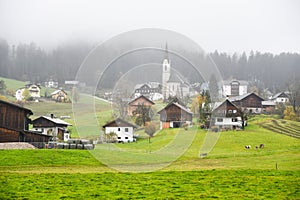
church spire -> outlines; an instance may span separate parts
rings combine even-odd
[[[168,45],[166,41],[165,54],[164,59],[168,60],[169,61],[168,49]]]

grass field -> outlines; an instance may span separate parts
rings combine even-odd
[[[187,130],[181,129],[173,129],[158,131],[149,144],[147,137],[141,137],[136,143],[117,144],[113,146],[97,145],[94,151],[76,150],[41,149],[33,150],[0,150],[0,199],[216,199],[299,199],[300,165],[300,140],[293,135],[300,133],[300,123],[279,119],[273,116],[265,116],[261,115],[248,119],[249,124],[244,131],[231,131],[223,132],[218,135],[219,139],[208,156],[203,158],[199,157],[200,151],[207,135],[207,131],[199,129],[195,126]],[[93,97],[82,95],[78,104],[80,124],[88,134],[78,134],[76,128],[72,128],[72,137],[93,137],[89,132],[95,130],[89,125],[89,120],[96,120],[100,128],[95,133],[95,137],[99,136],[100,129],[103,124],[112,118],[111,105],[95,99],[94,116],[86,110],[85,103]],[[54,103],[32,103],[25,105],[34,112],[33,118],[43,115],[53,113],[57,116],[70,115],[68,122],[75,124],[72,111],[72,104]],[[130,166],[137,167],[154,165],[161,162],[163,167],[152,172],[132,173],[115,170]],[[168,162],[169,158],[173,158],[175,151],[183,151],[174,162]],[[106,158],[116,162],[109,165],[105,165]],[[181,145],[190,141],[186,151]],[[263,149],[255,149],[261,144],[265,144]],[[244,145],[251,145],[252,149],[245,149]],[[138,134],[145,136],[142,129]],[[170,147],[171,143],[175,145]]]

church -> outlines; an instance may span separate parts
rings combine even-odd
[[[171,97],[175,97],[181,98],[185,97],[189,95],[189,85],[185,82],[183,80],[176,71],[171,69],[171,61],[169,57],[169,54],[167,44],[166,44],[164,60],[163,59],[162,70],[162,93],[165,100]]]

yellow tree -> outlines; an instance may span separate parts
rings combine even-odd
[[[204,106],[207,100],[207,97],[204,95],[202,95],[198,94],[193,100],[192,102],[191,109],[194,113],[198,113],[199,115],[199,119],[201,120],[205,120],[204,113]]]
[[[289,120],[297,121],[296,120],[297,118],[295,113],[292,107],[289,106],[288,105],[284,111],[284,119]]]

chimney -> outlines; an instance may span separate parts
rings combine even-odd
[[[50,114],[50,116],[53,120],[54,117],[54,114]]]

